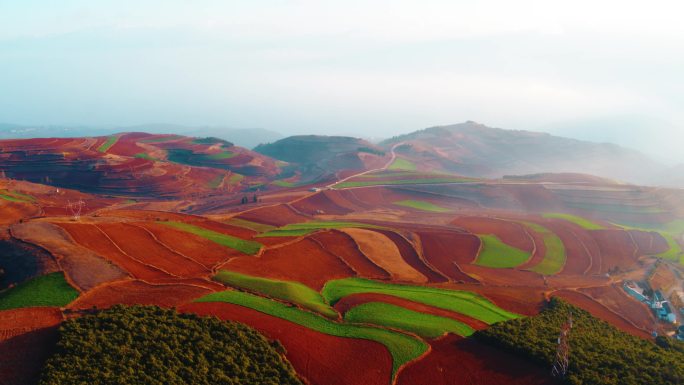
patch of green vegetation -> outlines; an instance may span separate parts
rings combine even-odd
[[[213,137],[207,137],[203,138],[196,138],[192,140],[192,143],[195,144],[206,145],[210,145],[221,144],[226,147],[232,147],[233,143],[230,142],[219,138]]]
[[[386,283],[358,278],[347,278],[327,282],[322,291],[323,296],[332,306],[342,298],[353,294],[374,293],[389,295],[463,314],[490,324],[518,317],[518,315],[500,308],[481,296],[473,292],[441,289],[437,288]]]
[[[428,338],[436,338],[448,333],[452,333],[463,336],[469,336],[474,333],[474,329],[464,323],[448,318],[414,311],[398,306],[380,302],[369,302],[354,307],[345,313],[344,317],[345,321],[356,323],[370,324],[392,328],[407,331]]]
[[[583,228],[587,230],[601,230],[606,228],[585,218],[578,216],[570,214],[562,213],[546,213],[542,215],[545,218],[558,219],[562,219],[578,225]]]
[[[118,141],[119,137],[117,136],[109,136],[106,141],[97,148],[97,152],[98,151],[102,153],[105,153]]]
[[[297,187],[302,186],[308,184],[305,182],[293,182],[281,180],[277,180],[270,183],[272,184],[281,187]]]
[[[175,140],[183,138],[182,136],[178,135],[168,135],[166,136],[165,136],[154,138],[147,139],[139,141],[141,143],[157,143]]]
[[[475,264],[488,267],[497,268],[514,268],[526,262],[530,258],[531,254],[502,242],[499,238],[494,235],[478,235],[482,242],[482,247]]]
[[[249,229],[258,232],[265,232],[270,231],[276,229],[276,226],[255,222],[235,217],[234,217],[224,222],[226,223],[235,226]]]
[[[529,222],[520,222],[534,231],[542,235],[546,251],[544,258],[540,263],[528,269],[529,270],[545,275],[553,275],[559,273],[564,266],[567,259],[565,247],[561,239],[554,233],[545,227],[535,223]]]
[[[232,173],[228,179],[227,182],[229,185],[233,185],[237,184],[245,178],[245,176],[241,174],[236,173]]]
[[[182,164],[193,166],[210,167],[225,169],[230,169],[229,165],[215,162],[218,160],[226,159],[232,157],[230,154],[234,155],[233,153],[225,152],[214,154],[196,153],[191,150],[180,148],[172,148],[167,150],[167,159],[172,162]]]
[[[319,230],[328,229],[355,228],[368,228],[381,229],[382,227],[374,225],[356,222],[324,221],[312,221],[309,222],[290,224],[268,231],[257,236],[258,237],[303,236]]]
[[[32,203],[36,201],[36,198],[30,195],[16,191],[0,190],[0,199],[2,199],[13,202],[26,203]]]
[[[684,344],[670,339],[661,340],[661,347],[649,341],[630,335],[578,308],[554,297],[548,306],[539,315],[500,323],[476,333],[476,338],[501,347],[515,354],[529,357],[549,369],[554,364],[557,342],[561,327],[572,313],[573,326],[569,333],[570,345],[569,366],[565,381],[566,384],[625,385],[684,384]]]
[[[243,239],[229,235],[220,233],[197,226],[181,222],[170,221],[168,222],[159,222],[159,223],[184,231],[194,234],[226,247],[240,251],[246,254],[253,255],[257,254],[263,246],[261,243]]]
[[[124,204],[133,204],[137,203],[137,200],[133,199],[126,199],[124,202]]]
[[[395,206],[396,205],[413,208],[419,210],[431,212],[436,212],[440,213],[449,212],[452,210],[447,209],[426,201],[410,200],[405,200],[401,201],[394,202]]]
[[[382,185],[403,185],[426,184],[458,183],[464,183],[477,181],[475,179],[462,177],[448,176],[450,177],[430,178],[402,179],[400,180],[363,180],[355,181],[355,180],[339,183],[333,186],[335,188],[343,188],[364,187]]]
[[[679,261],[679,263],[684,265],[684,251],[679,243],[677,242],[676,237],[684,232],[684,220],[679,220],[663,224],[630,225],[620,224],[615,224],[618,226],[626,230],[632,230],[648,232],[658,232],[666,241],[669,248],[666,252],[655,255],[657,257],[674,261]]]
[[[207,186],[212,189],[215,189],[219,187],[223,181],[225,177],[224,175],[219,175],[207,183]]]
[[[360,147],[356,150],[359,152],[369,153],[372,154],[380,156],[384,156],[385,154],[385,152],[381,150],[368,147]]]
[[[159,159],[153,157],[146,153],[138,153],[133,156],[136,158],[144,159],[152,161],[159,161]]]
[[[48,306],[60,307],[65,306],[77,298],[80,293],[68,284],[62,272],[57,272],[33,278],[18,285],[0,292],[0,310],[29,307]]]
[[[316,314],[275,301],[247,293],[236,291],[225,291],[209,294],[195,301],[198,302],[226,302],[250,308],[266,314],[292,322],[322,333],[341,337],[367,339],[381,343],[387,347],[393,358],[393,377],[401,366],[418,358],[428,349],[428,345],[421,340],[404,334],[374,327],[335,322]]]
[[[293,303],[301,306],[306,309],[316,312],[331,318],[338,318],[338,312],[326,303],[321,294],[298,282],[286,281],[264,278],[242,274],[225,270],[221,270],[214,276],[214,280],[235,287],[258,293],[273,298]]]
[[[68,319],[60,328],[56,353],[47,361],[39,385],[172,384],[176,385],[185,384],[209,385],[220,384],[267,384],[302,385],[291,364],[283,358],[283,348],[277,341],[271,342],[253,329],[240,323],[222,321],[214,317],[202,317],[192,314],[179,314],[172,310],[153,307],[116,305],[110,309],[94,314]]]
[[[366,174],[358,175],[357,178],[374,179],[381,179],[403,177],[417,177],[419,178],[427,176],[436,177],[451,177],[452,175],[440,173],[432,172],[405,171],[380,171]]]
[[[222,152],[209,155],[208,154],[208,158],[214,160],[218,160],[229,159],[234,157],[238,154],[228,151],[224,151]]]
[[[390,165],[387,170],[409,170],[413,171],[416,170],[416,165],[412,162],[408,160],[401,158],[397,157]]]

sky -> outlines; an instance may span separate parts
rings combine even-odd
[[[582,139],[613,142],[642,150],[666,162],[684,162],[684,77],[684,5],[681,1],[581,0],[570,1],[494,0],[344,0],[248,0],[240,1],[164,0],[72,1],[0,0],[0,123],[120,126],[155,123],[266,128],[286,135],[307,133],[352,135],[375,138],[387,137],[427,127],[473,120],[493,127],[542,131]]]

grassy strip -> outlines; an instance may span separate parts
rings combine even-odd
[[[220,160],[229,159],[234,157],[238,154],[228,151],[224,151],[219,153],[208,155],[207,158],[214,160]]]
[[[98,151],[102,153],[105,153],[118,141],[119,137],[117,136],[109,136],[107,140],[97,148],[97,152]]]
[[[481,296],[473,292],[450,290],[428,287],[393,284],[358,278],[347,278],[327,282],[322,291],[323,297],[332,305],[342,298],[353,294],[374,293],[389,295],[463,314],[490,324],[519,317],[520,316],[500,308]]]
[[[499,238],[494,235],[478,235],[482,242],[483,246],[475,262],[477,265],[495,268],[511,268],[516,267],[526,262],[530,258],[531,254],[524,251],[504,243]]]
[[[654,205],[648,206],[639,206],[624,204],[595,203],[575,202],[567,202],[563,202],[567,207],[580,209],[588,211],[596,211],[612,213],[635,214],[657,214],[667,212],[662,208]]]
[[[416,165],[412,162],[408,160],[401,158],[397,157],[388,168],[390,170],[408,170],[412,171],[416,170]]]
[[[214,276],[214,280],[235,287],[255,292],[274,298],[297,304],[303,307],[331,318],[338,318],[338,312],[328,305],[323,298],[321,294],[298,282],[276,280],[247,275],[229,271],[223,270]]]
[[[180,139],[184,137],[177,135],[169,135],[165,136],[156,138],[152,138],[139,141],[141,143],[158,143],[163,142]]]
[[[463,336],[469,336],[474,333],[474,329],[464,323],[448,318],[414,311],[398,306],[380,302],[369,302],[354,307],[345,313],[344,319],[349,322],[356,323],[372,324],[411,332],[423,337],[430,338],[436,338],[448,333],[452,333]]]
[[[56,272],[31,279],[11,288],[0,292],[0,310],[29,307],[48,306],[53,306],[60,307],[65,306],[77,298],[80,293],[68,284],[62,272]]]
[[[32,203],[36,201],[36,198],[30,195],[22,193],[16,191],[0,190],[0,199],[2,199],[13,202],[28,203]]]
[[[366,339],[378,342],[386,346],[393,357],[393,368],[392,372],[394,377],[401,366],[418,358],[428,349],[427,344],[421,340],[404,334],[379,328],[343,323],[334,322],[328,319],[313,313],[275,301],[247,293],[236,291],[225,291],[206,295],[194,302],[226,302],[242,306],[301,325],[321,333],[340,337]]]
[[[562,213],[546,213],[542,215],[544,218],[555,219],[562,219],[573,223],[578,225],[584,229],[589,230],[601,230],[606,228],[585,218],[578,216],[570,214]]]
[[[440,212],[438,213],[450,212],[451,210],[444,208],[426,201],[410,200],[405,200],[401,201],[394,202],[395,206],[396,205],[412,208],[419,210],[431,212]]]
[[[225,177],[224,175],[218,175],[217,177],[212,180],[208,182],[207,186],[212,189],[215,189],[219,187],[223,181]]]
[[[441,177],[439,178],[423,178],[413,179],[391,180],[371,180],[349,181],[339,183],[333,186],[335,188],[341,188],[364,187],[380,185],[404,185],[427,184],[454,183],[463,183],[476,181],[476,179],[460,177]]]
[[[144,159],[152,161],[159,161],[159,159],[153,157],[146,153],[138,153],[133,156],[136,158]]]
[[[234,217],[224,222],[226,223],[235,226],[248,229],[259,232],[265,232],[273,230],[277,228],[277,227],[270,225],[251,221],[235,217]]]
[[[555,233],[544,227],[535,223],[529,222],[521,222],[525,225],[543,236],[544,243],[546,250],[544,258],[541,262],[527,270],[533,271],[545,275],[553,275],[559,273],[564,266],[567,258],[565,248],[563,242]]]
[[[257,254],[263,245],[257,242],[246,240],[217,232],[182,222],[168,221],[170,222],[159,222],[159,223],[184,231],[200,236],[218,244],[252,255]]]
[[[290,224],[261,234],[257,237],[268,237],[291,236],[302,236],[319,230],[326,229],[357,228],[370,228],[381,229],[382,227],[374,225],[362,223],[354,222],[326,221],[314,221],[308,222]]]
[[[231,174],[227,181],[229,185],[233,185],[237,184],[244,179],[244,175],[236,173],[232,173],[234,174]]]

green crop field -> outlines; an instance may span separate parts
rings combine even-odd
[[[97,148],[97,151],[104,153],[105,153],[118,141],[119,137],[117,136],[110,136],[106,141]]]
[[[524,263],[530,258],[531,254],[524,251],[504,243],[497,237],[493,235],[478,235],[482,242],[483,243],[482,248],[475,262],[477,265],[495,268],[511,268],[516,267]]]
[[[520,316],[500,308],[481,296],[473,292],[441,289],[437,288],[386,283],[358,278],[347,278],[327,282],[322,291],[323,296],[332,306],[342,298],[353,294],[368,293],[378,293],[398,297],[466,315],[490,324],[519,317]]]
[[[265,232],[273,230],[278,227],[270,225],[251,221],[235,217],[234,217],[224,222],[227,224],[248,229],[259,232]]]
[[[667,212],[664,209],[654,204],[649,206],[639,205],[634,205],[615,203],[598,203],[576,202],[564,202],[567,207],[580,209],[588,211],[595,211],[611,213],[634,214],[657,214]]]
[[[269,297],[278,299],[293,303],[331,318],[338,318],[338,312],[326,303],[321,294],[298,282],[276,280],[241,274],[229,271],[223,270],[214,276],[214,280],[218,281],[231,286],[259,293]]]
[[[257,254],[263,245],[257,242],[247,240],[213,231],[197,226],[181,222],[168,221],[170,222],[159,222],[159,223],[184,231],[200,236],[218,244],[252,255]]]
[[[453,177],[428,178],[405,179],[397,180],[355,180],[339,183],[333,186],[335,188],[343,188],[364,187],[380,185],[404,185],[427,184],[458,183],[464,183],[476,181],[475,179],[462,177]]]
[[[247,293],[236,291],[225,291],[208,294],[194,302],[225,302],[250,308],[260,312],[292,322],[322,333],[341,337],[367,339],[378,342],[386,346],[393,358],[393,377],[401,366],[418,358],[427,351],[428,345],[420,339],[404,334],[380,328],[335,322],[316,314],[275,301]]]
[[[436,338],[448,333],[452,333],[463,336],[469,336],[474,333],[474,329],[463,323],[453,319],[414,311],[402,307],[380,302],[369,302],[354,307],[345,313],[344,317],[345,321],[355,323],[370,324],[392,328],[411,332],[423,337],[430,338]]]
[[[587,230],[601,230],[606,228],[585,218],[578,216],[570,214],[562,213],[547,213],[543,214],[543,218],[558,219],[562,219],[574,223]]]
[[[410,200],[405,200],[401,201],[394,202],[395,206],[396,205],[413,208],[424,211],[442,213],[446,212],[450,212],[452,210],[447,209],[426,201]]]
[[[144,159],[152,161],[159,161],[159,159],[153,157],[146,153],[138,153],[133,156],[136,158]]]
[[[0,199],[2,199],[13,202],[27,203],[31,203],[36,201],[35,197],[16,191],[0,190]]]
[[[416,170],[416,165],[412,162],[408,160],[401,158],[397,157],[388,168],[390,170]]]
[[[355,228],[374,228],[379,229],[383,227],[373,225],[355,222],[325,221],[311,221],[313,222],[308,222],[289,224],[279,228],[262,233],[257,237],[299,236],[302,236],[319,230],[328,229]]]
[[[77,298],[80,293],[67,283],[62,272],[57,272],[30,279],[14,287],[0,292],[0,310],[29,307],[48,306],[60,307],[65,306]]]
[[[244,175],[236,173],[232,173],[228,179],[228,184],[233,185],[237,184],[244,179]]]
[[[543,236],[544,243],[546,250],[544,258],[540,263],[528,269],[529,270],[545,275],[551,275],[559,273],[564,266],[567,257],[565,248],[563,243],[559,237],[548,229],[535,223],[529,222],[520,222]]]
[[[167,135],[169,136],[165,136],[156,138],[152,138],[139,141],[141,143],[158,143],[175,140],[182,138],[182,136],[176,135]]]
[[[220,160],[229,159],[234,157],[238,154],[228,151],[223,151],[223,152],[212,154],[207,156],[208,159],[216,160]]]
[[[654,231],[658,233],[666,240],[670,250],[655,256],[665,259],[676,261],[684,265],[684,251],[681,246],[676,240],[676,237],[684,233],[684,220],[677,220],[675,221],[663,224],[621,224],[615,223],[615,225],[627,230],[633,230],[649,232]]]
[[[223,181],[225,177],[224,175],[219,175],[207,183],[207,186],[212,189],[215,189],[219,187]]]

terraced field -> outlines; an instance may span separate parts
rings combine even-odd
[[[60,307],[65,306],[76,299],[80,293],[69,285],[65,279],[63,272],[56,272],[50,274],[31,279],[12,288],[0,292],[0,310],[40,306],[47,307],[51,306]]]
[[[529,253],[506,244],[494,235],[478,235],[482,241],[482,247],[475,263],[482,266],[497,268],[511,268],[516,267],[526,262],[531,256]]]
[[[257,237],[280,237],[301,236],[309,234],[319,230],[332,229],[355,228],[382,228],[379,226],[356,222],[328,221],[314,221],[316,222],[293,223],[277,228],[268,230]]]
[[[558,236],[548,229],[538,224],[530,222],[523,222],[525,225],[543,236],[543,240],[546,252],[543,260],[539,263],[529,268],[529,270],[545,275],[553,275],[560,272],[565,264],[567,256],[564,244]]]
[[[601,230],[606,228],[599,224],[593,222],[585,218],[578,216],[570,214],[560,213],[546,213],[542,215],[544,218],[557,219],[562,219],[578,225],[586,230]]]
[[[201,227],[181,222],[168,221],[170,222],[158,222],[164,225],[168,226],[200,236],[218,244],[224,246],[243,252],[243,253],[253,255],[259,252],[263,245],[257,242],[246,240],[229,235],[224,234]]]
[[[426,201],[410,200],[404,200],[402,201],[398,201],[393,203],[396,205],[402,206],[424,211],[429,212],[444,213],[452,210],[447,209]]]

